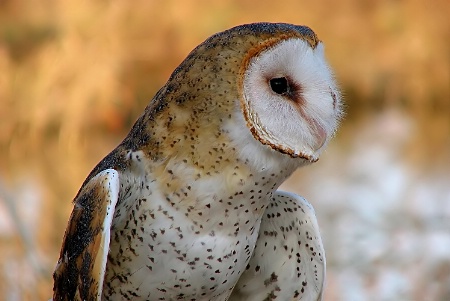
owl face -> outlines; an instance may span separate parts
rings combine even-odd
[[[243,69],[241,105],[247,124],[255,138],[273,149],[294,157],[300,157],[315,162],[336,129],[341,112],[340,97],[330,69],[325,61],[323,44],[317,40],[315,44],[306,39],[295,37],[277,42],[269,47],[258,45],[262,49],[260,53],[251,57]]]

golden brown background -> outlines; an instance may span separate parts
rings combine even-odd
[[[95,164],[121,141],[146,104],[190,50],[212,34],[239,24],[260,21],[286,22],[311,26],[325,43],[327,56],[341,85],[347,106],[347,115],[337,136],[319,162],[296,173],[283,187],[306,196],[316,208],[328,258],[328,277],[325,300],[450,300],[450,2],[446,0],[376,1],[362,0],[324,1],[161,1],[1,0],[0,5],[0,300],[47,300],[51,295],[52,285],[51,276],[71,207],[71,201],[85,177]]]

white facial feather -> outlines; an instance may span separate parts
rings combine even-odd
[[[267,145],[272,144],[295,156],[303,156],[312,160],[316,160],[336,129],[340,113],[340,98],[331,72],[324,58],[323,46],[320,42],[315,49],[311,48],[308,43],[300,39],[290,39],[281,42],[253,59],[249,65],[244,77],[244,94],[247,107],[255,129],[260,139],[268,141]],[[269,81],[274,78],[281,78],[286,77],[295,95],[295,99],[290,99],[285,95],[281,95],[272,91]]]

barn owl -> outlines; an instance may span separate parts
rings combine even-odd
[[[53,300],[321,300],[325,273],[325,257],[314,210],[303,197],[276,190],[297,168],[316,161],[336,130],[341,112],[340,96],[331,71],[324,58],[324,47],[314,32],[308,27],[285,24],[258,23],[238,26],[212,36],[194,49],[172,74],[167,82],[156,94],[124,140],[92,170],[76,195],[54,275]]]

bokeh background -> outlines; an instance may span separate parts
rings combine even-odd
[[[212,34],[239,24],[260,21],[285,22],[310,25],[325,43],[327,56],[343,91],[347,113],[337,136],[319,162],[296,173],[282,186],[307,197],[316,209],[327,254],[328,274],[325,300],[450,300],[450,2],[446,0],[375,1],[365,0],[321,1],[219,1],[209,0],[187,1],[159,1],[1,0],[0,5],[0,300],[46,300],[51,296],[52,284],[51,274],[57,258],[66,223],[72,207],[71,202],[84,179],[96,163],[122,140],[149,100],[191,49]]]

